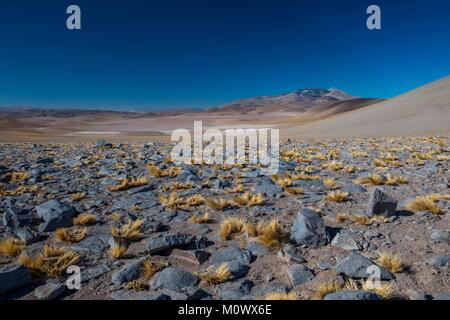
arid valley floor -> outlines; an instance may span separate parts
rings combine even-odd
[[[172,145],[167,143],[63,144],[33,143],[1,144],[0,186],[2,215],[0,254],[0,290],[4,298],[31,299],[294,299],[448,299],[450,294],[449,251],[450,194],[449,167],[450,154],[448,138],[428,138],[374,139],[347,139],[292,141],[283,144],[279,175],[261,176],[260,168],[248,166],[173,165],[168,156]],[[81,290],[68,290],[64,281],[70,276],[65,271],[70,264],[81,268]],[[380,266],[382,285],[371,289],[366,268],[372,265]]]

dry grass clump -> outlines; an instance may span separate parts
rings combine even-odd
[[[73,220],[73,224],[76,226],[82,226],[93,225],[97,222],[97,218],[96,215],[88,213],[83,213],[74,218]]]
[[[435,196],[422,196],[416,198],[409,203],[407,204],[406,209],[413,212],[418,212],[427,211],[437,215],[443,214],[443,209],[435,202],[437,201]]]
[[[68,267],[75,264],[79,262],[80,258],[75,252],[64,248],[51,246],[46,244],[43,248],[42,252],[34,257],[30,257],[25,255],[19,256],[18,263],[26,267],[36,274],[43,275],[50,277],[57,277],[61,275]]]
[[[381,252],[383,253],[380,253],[377,260],[376,259],[377,264],[393,273],[399,273],[403,271],[405,267],[405,266],[402,260],[399,255],[392,254],[385,252]]]
[[[343,172],[350,173],[354,173],[356,169],[355,166],[347,165],[349,166],[345,166],[343,170],[345,171]]]
[[[184,206],[199,206],[204,204],[205,202],[205,198],[201,195],[198,194],[187,197],[184,201]]]
[[[207,223],[211,221],[210,216],[208,212],[207,212],[202,215],[194,215],[189,218],[189,221],[193,223],[199,224],[203,224]]]
[[[369,176],[365,177],[360,177],[355,180],[356,185],[357,184],[366,185],[373,185],[375,186],[384,184],[385,179],[384,178],[384,177],[380,175],[375,173],[376,174],[370,174]]]
[[[0,243],[0,255],[2,255],[10,257],[16,257],[20,255],[24,249],[25,247],[25,242],[17,238],[9,238],[2,240]]]
[[[285,189],[285,191],[292,195],[298,195],[303,194],[305,190],[303,189],[305,188],[297,187],[289,187]]]
[[[179,209],[183,207],[184,207],[185,204],[183,199],[180,196],[179,198],[175,192],[173,192],[167,197],[163,195],[160,196],[159,199],[160,204],[171,209]]]
[[[84,192],[79,192],[77,193],[71,194],[71,197],[73,201],[77,201],[81,200],[86,197],[86,193]]]
[[[130,220],[119,228],[113,227],[111,230],[111,234],[115,237],[132,241],[136,241],[141,239],[143,236],[140,229],[144,222],[142,219],[138,219],[134,221],[134,222]]]
[[[151,174],[155,177],[170,177],[172,178],[177,176],[181,171],[182,170],[178,167],[173,166],[166,169],[161,169],[154,164],[149,164],[148,163],[147,168]]]
[[[87,229],[85,228],[76,228],[72,229],[64,228],[60,228],[55,231],[54,236],[57,240],[67,243],[77,243],[84,239],[86,237],[87,233]]]
[[[145,177],[141,177],[139,178],[128,178],[122,179],[120,184],[116,186],[110,186],[109,185],[108,190],[113,192],[120,191],[128,190],[129,189],[146,185],[149,183],[148,179]]]
[[[386,178],[386,182],[385,183],[386,185],[395,186],[402,184],[406,184],[408,183],[408,179],[402,176],[397,176],[389,174],[388,174]]]
[[[128,249],[126,245],[122,244],[116,244],[112,246],[109,251],[109,254],[112,258],[117,260],[123,258],[125,255]]]
[[[379,295],[384,299],[390,299],[393,295],[393,286],[388,283],[383,283],[376,285],[369,279],[360,283],[357,282],[351,279],[347,279],[343,284],[340,284],[336,281],[320,284],[316,289],[314,294],[313,299],[318,300],[322,300],[329,294],[335,293],[344,290],[361,290],[374,293]]]
[[[280,224],[278,220],[274,219],[269,222],[268,224],[260,223],[256,226],[256,238],[258,242],[267,247],[272,247],[276,248],[280,247],[283,239],[283,232]]]
[[[272,180],[277,184],[283,188],[291,187],[293,184],[293,180],[291,177],[287,176],[281,176],[277,174],[272,176]]]
[[[148,286],[145,281],[141,280],[142,279],[139,279],[135,280],[125,283],[123,286],[126,290],[137,291],[142,291],[147,290]]]
[[[280,301],[299,300],[299,297],[297,293],[293,291],[292,291],[288,293],[283,293],[275,292],[269,293],[266,295],[265,300]]]
[[[393,285],[389,283],[381,283],[378,285],[374,285],[374,283],[369,279],[368,279],[362,283],[362,289],[363,291],[372,292],[378,295],[384,299],[387,300],[392,298],[394,292]]]
[[[234,203],[239,206],[245,206],[250,207],[260,205],[264,203],[264,197],[263,195],[259,193],[254,195],[249,194],[251,193],[246,192],[240,196],[235,197],[233,200]]]
[[[221,225],[220,223],[219,234],[220,238],[224,241],[229,240],[230,236],[236,233],[241,233],[245,224],[245,221],[241,218],[231,217],[233,218],[228,218],[222,221]]]
[[[163,186],[163,191],[165,192],[172,191],[185,190],[190,189],[193,187],[193,183],[191,182],[189,182],[185,184],[183,184],[179,182],[173,182],[173,183],[166,185]]]
[[[228,200],[221,198],[215,199],[211,198],[207,198],[209,199],[206,199],[206,205],[210,208],[216,210],[222,210],[231,205],[231,202]]]
[[[243,193],[245,191],[244,186],[240,183],[238,183],[235,187],[227,189],[227,193]]]
[[[375,167],[384,168],[388,167],[388,163],[385,161],[381,159],[375,159],[373,162],[373,164]]]
[[[331,171],[338,171],[343,169],[344,167],[344,166],[341,162],[337,161],[331,161],[330,163],[324,164],[324,166],[323,167]]]
[[[314,297],[315,300],[323,300],[326,295],[340,291],[342,288],[336,281],[332,281],[334,282],[323,283],[318,286],[315,290]]]
[[[335,179],[330,177],[331,178],[327,178],[323,179],[323,183],[325,186],[326,187],[330,189],[335,189],[339,188],[339,186]]]
[[[150,279],[158,272],[164,269],[164,266],[160,264],[155,263],[151,261],[148,260],[144,262],[140,273],[146,280]]]
[[[343,202],[347,201],[349,197],[349,193],[347,192],[337,191],[335,191],[328,193],[327,196],[326,195],[325,200],[333,202]]]
[[[336,215],[335,219],[337,223],[343,223],[349,220],[350,219],[350,215],[346,214],[345,214],[340,213]]]
[[[214,270],[212,267],[208,268],[206,272],[199,274],[199,276],[202,282],[212,285],[213,284],[219,284],[225,282],[230,279],[231,275],[227,264],[223,262],[218,268]]]
[[[292,180],[319,180],[321,178],[320,175],[316,175],[302,174],[296,174],[291,176]]]
[[[12,182],[20,182],[25,180],[28,179],[29,175],[29,173],[25,171],[21,171],[23,172],[11,172],[6,174],[6,177]]]

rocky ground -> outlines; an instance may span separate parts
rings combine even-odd
[[[283,143],[279,175],[264,177],[257,166],[175,165],[168,158],[172,145],[161,143],[109,144],[102,141],[95,144],[1,144],[0,152],[0,299],[266,299],[450,299],[450,183],[448,138],[399,138],[389,139],[307,141],[289,141]],[[73,264],[81,269],[81,290],[68,289],[66,281],[71,276],[66,269]],[[374,286],[367,278],[375,265],[382,282]]]

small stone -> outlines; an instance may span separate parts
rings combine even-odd
[[[334,237],[331,243],[331,245],[332,245],[336,247],[341,248],[348,251],[356,251],[360,250],[360,249],[357,242],[353,239],[349,233],[344,231],[341,231]]]
[[[381,215],[386,217],[390,217],[396,214],[397,202],[391,197],[378,188],[374,188],[371,193],[368,205],[365,213],[367,217],[372,217],[375,215]]]
[[[231,247],[229,248],[220,250],[216,252],[211,255],[210,259],[213,264],[220,264],[226,262],[235,261],[239,262],[243,264],[249,264],[251,260],[251,255],[250,251],[241,249],[236,247]]]
[[[443,255],[438,255],[440,256],[435,256],[426,261],[426,263],[435,267],[440,267],[438,268],[445,267],[449,267],[450,265],[450,257]]]
[[[35,297],[39,299],[40,300],[52,300],[64,293],[67,288],[65,284],[63,284],[56,282],[50,282],[46,284],[35,289],[33,293]]]
[[[143,262],[145,261],[145,257],[137,260],[130,262],[119,269],[112,274],[112,283],[117,286],[120,286],[125,283],[128,282],[135,280],[139,277]]]
[[[309,281],[314,278],[314,273],[305,265],[294,265],[287,268],[287,273],[290,279],[292,286],[296,286],[304,283]]]
[[[199,265],[207,261],[208,259],[209,254],[204,250],[186,250],[174,249],[171,254],[171,257],[185,261],[197,265]]]

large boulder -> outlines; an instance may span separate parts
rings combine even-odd
[[[0,266],[0,293],[4,293],[12,291],[20,288],[27,285],[31,282],[31,274],[27,268],[23,266],[13,265],[15,266]]]
[[[283,189],[279,186],[274,183],[270,178],[265,178],[260,182],[253,188],[253,192],[256,193],[260,193],[268,197],[276,197],[282,194],[283,193]]]
[[[298,213],[294,221],[291,231],[290,239],[298,245],[303,246],[320,246],[325,245],[327,241],[325,224],[323,220],[314,210],[308,209],[301,209]]]
[[[365,213],[367,217],[372,217],[376,215],[381,215],[386,217],[390,217],[396,215],[397,202],[391,197],[378,188],[374,188],[371,193],[368,205]]]
[[[76,213],[75,209],[71,207],[64,203],[57,200],[51,200],[36,207],[37,214],[44,222],[39,228],[41,232],[50,232],[54,231],[59,228],[64,227],[68,227],[72,225],[72,220]]]
[[[150,283],[151,288],[155,290],[160,289],[178,290],[197,285],[200,279],[195,275],[186,271],[173,267],[168,267],[163,270],[155,275],[152,279]]]
[[[374,266],[379,268],[381,280],[393,280],[394,276],[390,272],[374,263],[369,259],[355,252],[353,252],[336,265],[335,269],[338,274],[343,274],[348,277],[355,279],[364,279],[368,278],[372,275],[370,267]]]
[[[150,239],[147,244],[147,253],[152,254],[157,253],[168,249],[177,248],[182,248],[187,246],[193,243],[196,239],[196,237],[188,234],[176,233],[174,234],[168,234],[160,235],[156,237]]]

